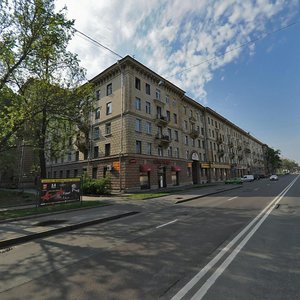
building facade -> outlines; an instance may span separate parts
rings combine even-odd
[[[92,178],[111,177],[113,189],[125,191],[147,189],[152,189],[220,181],[233,176],[241,176],[245,174],[264,174],[263,147],[262,143],[211,109],[203,106],[185,95],[185,92],[167,80],[132,58],[127,56],[101,73],[91,80],[95,88],[95,109],[90,116],[91,127],[89,140],[86,153],[82,153],[76,148],[75,143],[71,143],[70,148],[62,159],[54,161],[48,161],[48,177],[55,178],[74,177],[81,176],[83,172],[87,172]]]

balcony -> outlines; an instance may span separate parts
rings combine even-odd
[[[228,146],[229,148],[233,148],[233,146],[234,146],[232,142],[229,142]]]
[[[238,158],[239,161],[243,160],[243,155],[239,155]]]
[[[239,144],[237,147],[238,152],[239,151],[243,150],[242,149],[242,148]]]
[[[166,125],[170,122],[169,121],[166,116],[158,115],[157,114],[156,123],[159,127],[160,126],[168,126]]]
[[[219,157],[223,157],[224,155],[224,150],[220,149],[222,150],[218,150],[218,152],[217,152]]]
[[[223,141],[221,137],[218,137],[216,141],[218,143],[216,144],[220,144],[219,145],[223,143]]]
[[[167,135],[158,134],[154,137],[158,140],[158,143],[163,147],[168,147],[171,141],[170,137]]]
[[[250,148],[245,148],[244,150],[245,154],[250,154],[251,152]]]
[[[190,116],[189,121],[192,123],[196,123],[196,120],[194,116]]]
[[[234,153],[230,153],[229,156],[230,159],[232,159],[236,156],[235,155]]]
[[[199,131],[194,129],[191,129],[190,133],[189,134],[192,139],[198,138],[199,136]]]

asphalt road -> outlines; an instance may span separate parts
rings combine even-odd
[[[85,228],[16,246],[0,254],[1,275],[0,288],[0,299],[173,299],[271,299],[300,299],[300,259],[299,255],[300,245],[299,225],[300,215],[299,202],[300,188],[300,178],[288,189],[296,176],[283,176],[278,182],[271,182],[267,179],[244,184],[242,188],[180,204],[160,205],[143,205],[140,209],[141,213],[127,218]],[[138,205],[132,205],[132,210],[139,210]],[[130,204],[123,207],[128,210]]]

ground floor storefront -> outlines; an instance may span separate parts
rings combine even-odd
[[[95,159],[88,161],[80,161],[48,166],[47,173],[48,178],[62,178],[79,177],[85,173],[94,179],[110,176],[113,190],[122,191],[132,191],[151,190],[196,184],[204,184],[212,182],[221,182],[231,177],[240,176],[244,175],[247,170],[228,164],[219,164],[199,161],[198,157],[194,156],[189,160],[138,155],[125,155],[106,158]]]

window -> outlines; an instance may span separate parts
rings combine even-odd
[[[195,147],[195,139],[192,139],[192,146]]]
[[[146,133],[148,134],[152,134],[152,123],[150,122],[146,122]]]
[[[137,97],[136,96],[135,103],[135,109],[137,110],[141,110],[141,99]]]
[[[198,139],[198,148],[201,148],[201,140]]]
[[[109,156],[111,151],[111,147],[110,143],[106,144],[105,145],[105,156]]]
[[[214,138],[215,137],[214,130],[212,130],[212,137]]]
[[[159,106],[157,106],[157,117],[160,118],[162,114],[162,108]]]
[[[93,132],[93,137],[94,139],[98,139],[100,136],[100,130],[98,126],[96,127],[94,127]]]
[[[185,145],[188,145],[188,136],[186,134],[185,139]]]
[[[172,153],[173,155],[172,150],[172,146],[169,146],[167,152],[168,152],[168,156],[171,157],[172,157]]]
[[[146,83],[145,86],[145,90],[147,95],[150,95],[151,94],[150,85],[151,84]]]
[[[100,147],[96,146],[94,148],[94,158],[98,158],[99,156],[99,148]]]
[[[174,130],[174,137],[175,141],[176,141],[180,140],[178,138],[178,131],[176,130]]]
[[[140,119],[136,119],[135,125],[135,129],[137,132],[141,132],[142,130],[142,121]]]
[[[74,177],[78,177],[78,169],[74,169]]]
[[[141,89],[141,82],[139,78],[135,78],[135,88],[139,90]]]
[[[174,157],[179,158],[179,148],[177,147],[175,148],[174,149]]]
[[[70,176],[70,170],[66,170],[66,178],[69,178]]]
[[[186,150],[186,159],[189,159],[189,150]]]
[[[136,143],[136,153],[141,154],[142,152],[142,142],[137,140]]]
[[[110,102],[106,104],[106,115],[112,114],[112,103]]]
[[[161,94],[160,95],[160,90],[158,89],[156,89],[156,99],[159,100],[160,100]]]
[[[184,129],[187,130],[188,130],[188,124],[186,120],[184,120]]]
[[[171,118],[170,111],[167,110],[166,113],[167,121],[170,122]]]
[[[169,104],[170,103],[170,99],[168,95],[166,97],[166,104]]]
[[[176,100],[174,98],[173,102],[173,106],[176,107]]]
[[[184,112],[185,116],[187,113],[187,109],[188,108],[184,107]]]
[[[100,90],[97,90],[96,93],[96,99],[97,101],[100,100],[101,95]]]
[[[163,148],[160,146],[158,146],[158,156],[163,156]]]
[[[107,96],[112,94],[112,83],[111,83],[107,85],[107,90],[106,88],[107,94],[106,92]]]
[[[101,119],[100,118],[100,108],[96,108],[95,113],[95,120]]]
[[[147,153],[148,155],[152,155],[152,144],[151,143],[147,143]]]
[[[106,123],[105,126],[105,133],[106,135],[110,135],[111,133],[111,123]]]
[[[93,179],[97,179],[97,171],[98,171],[97,167],[93,167],[92,170],[92,177]]]
[[[57,172],[55,170],[53,173],[53,178],[56,178],[57,174]]]
[[[173,114],[174,122],[176,125],[177,123],[177,114],[175,113]]]
[[[210,124],[210,118],[208,116],[208,124]]]
[[[205,128],[201,127],[201,135],[204,135],[204,129]]]
[[[151,114],[151,103],[147,101],[146,102],[146,112],[147,114]]]
[[[168,135],[170,140],[172,139],[172,131],[169,127],[167,130],[168,131]]]
[[[63,171],[61,169],[59,174],[60,178],[63,178]]]
[[[75,154],[75,161],[79,161],[79,151],[76,151]]]
[[[72,159],[72,153],[70,151],[68,154],[68,161],[71,161]]]

